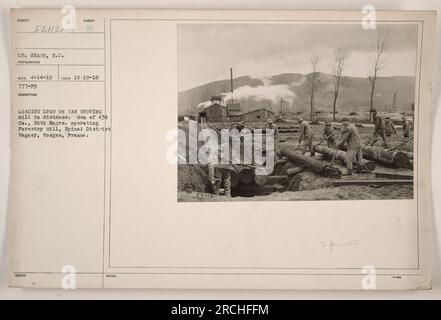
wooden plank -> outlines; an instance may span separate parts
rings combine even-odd
[[[275,192],[280,192],[285,191],[285,187],[281,185],[277,184],[273,185],[260,186],[254,185],[241,185],[233,191],[232,189],[232,194],[233,196],[237,196],[250,197],[260,195],[268,195]]]
[[[413,180],[413,176],[411,175],[407,175],[392,173],[388,173],[376,172],[375,175],[375,177],[380,178],[384,178],[398,180]]]
[[[378,180],[336,180],[332,181],[332,185],[335,186],[356,185],[408,185],[413,184],[413,180],[407,180],[385,179],[380,179]]]

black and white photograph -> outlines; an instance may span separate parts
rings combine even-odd
[[[414,151],[418,142],[414,135],[418,120],[418,35],[418,23],[382,21],[367,29],[359,22],[242,23],[178,23],[178,130],[179,134],[177,195],[179,202],[220,201],[283,201],[414,199]]]
[[[170,318],[204,318],[276,315],[276,309],[263,303],[239,302],[265,298],[345,297],[351,299],[432,297],[439,292],[439,232],[441,220],[435,218],[439,191],[439,112],[434,108],[440,104],[440,49],[436,45],[441,26],[436,20],[441,5],[403,4],[386,5],[379,2],[307,9],[311,3],[278,9],[235,3],[240,9],[205,8],[199,3],[181,10],[156,4],[149,8],[84,8],[71,4],[58,8],[12,8],[5,11],[9,28],[3,51],[6,65],[1,82],[10,89],[5,96],[5,151],[9,152],[5,186],[4,268],[0,270],[0,296],[25,298],[40,297],[43,290],[54,299],[96,297],[95,288],[119,298],[123,289],[129,297],[186,298],[186,302],[167,303],[161,313]],[[189,303],[196,296],[204,299],[217,296],[235,300],[218,305]]]

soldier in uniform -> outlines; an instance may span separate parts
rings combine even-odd
[[[316,155],[315,154],[313,147],[313,133],[309,123],[302,119],[299,119],[300,127],[300,135],[299,140],[297,145],[298,145],[303,141],[302,155],[303,153],[304,155],[309,147],[310,155],[312,156]]]
[[[394,126],[392,121],[391,121],[390,117],[386,117],[385,120],[385,133],[387,137],[388,137],[392,136],[392,134],[396,134],[397,132]]]
[[[223,186],[224,191],[224,195],[231,198],[231,170],[230,165],[226,164],[212,164],[208,163],[208,172],[209,178],[213,191],[215,195],[220,195],[220,190]]]
[[[279,144],[280,142],[279,135],[279,131],[277,126],[272,119],[268,119],[267,122],[267,129],[271,129],[274,130],[274,147],[275,157],[279,157],[280,155],[280,148]]]
[[[368,145],[373,146],[380,138],[384,141],[383,142],[382,144],[384,148],[387,148],[388,146],[386,139],[384,121],[382,117],[378,115],[376,110],[372,110],[373,120],[375,128],[374,127],[374,132],[370,138],[369,137]]]
[[[403,114],[401,119],[402,121],[403,137],[405,138],[409,138],[410,136],[410,124],[405,115],[406,114]]]
[[[341,140],[338,145],[338,148],[343,148],[346,143],[346,148],[347,148],[345,161],[347,169],[347,175],[352,175],[353,169],[353,162],[356,162],[357,168],[357,172],[364,172],[365,166],[362,154],[361,139],[358,130],[354,124],[350,124],[348,118],[343,118],[342,121],[344,128]]]
[[[225,196],[231,197],[231,170],[235,170],[234,169],[231,164],[222,164],[220,160],[224,155],[222,153],[223,149],[221,145],[218,151],[218,156],[213,152],[213,148],[218,147],[217,143],[210,143],[210,137],[207,137],[206,144],[208,146],[207,155],[208,165],[207,163],[208,178],[212,188],[214,194],[219,196],[221,187],[223,187]]]
[[[327,138],[327,144],[328,148],[331,148],[336,149],[337,147],[336,138],[336,134],[337,128],[334,127],[329,120],[326,120],[325,123],[325,127],[323,131],[323,138]]]

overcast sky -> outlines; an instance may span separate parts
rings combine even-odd
[[[333,59],[335,50],[343,50],[347,52],[348,56],[343,73],[344,75],[366,77],[369,73],[373,56],[372,43],[376,30],[364,30],[358,22],[357,24],[195,24],[182,24],[178,26],[178,83],[180,91],[210,82],[229,78],[229,68],[234,67],[234,77],[247,75],[257,78],[263,78],[282,73],[308,73],[312,71],[309,60],[314,53],[320,56],[319,71],[332,73]],[[384,67],[380,72],[380,76],[398,75],[415,76],[417,36],[418,29],[416,24],[386,24],[390,34],[388,42]]]

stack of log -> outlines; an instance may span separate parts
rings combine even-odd
[[[331,158],[336,157],[334,158],[341,161],[345,161],[346,156],[346,152],[341,150],[337,150],[323,146],[317,145],[315,147],[314,145],[314,150],[319,153],[323,154],[328,157]],[[365,166],[367,170],[371,172],[375,170],[376,166],[376,163],[371,161],[365,161]]]
[[[381,162],[394,165],[398,167],[407,167],[409,164],[409,156],[405,152],[398,150],[389,150],[381,147],[367,146],[362,147],[364,158]]]
[[[281,155],[296,163],[302,164],[305,167],[313,171],[326,177],[339,178],[342,173],[338,168],[330,166],[325,162],[317,160],[312,157],[305,156],[298,152],[292,149],[286,147],[281,150]]]
[[[295,175],[305,169],[308,169],[322,176],[337,179],[341,177],[342,173],[339,168],[332,166],[329,162],[317,160],[313,157],[304,155],[294,148],[285,147],[280,149],[280,155],[286,159],[285,161],[297,164],[299,166],[288,169],[286,175],[276,175],[272,176],[259,171],[251,166],[240,167],[236,173],[232,174],[232,187],[237,187],[241,189],[252,190],[254,187],[263,192],[268,192],[271,190],[280,190],[281,186],[289,185],[289,181]],[[389,150],[381,147],[363,146],[362,150],[365,161],[365,168],[370,172],[375,171],[377,162],[400,167],[407,167],[412,163],[413,153],[405,152],[398,150]],[[346,154],[345,150],[338,150],[316,144],[313,149],[318,153],[322,154],[329,159],[332,158],[345,162]],[[405,183],[411,183],[412,181],[407,179]],[[364,180],[363,183],[369,183],[369,180]],[[342,184],[347,184],[350,182],[342,182]],[[351,184],[357,184],[356,180]]]
[[[413,154],[405,152],[398,150],[386,149],[382,147],[376,146],[363,146],[362,148],[363,158],[366,159],[398,167],[409,167],[410,155],[413,159]],[[347,150],[344,147],[343,150]]]

